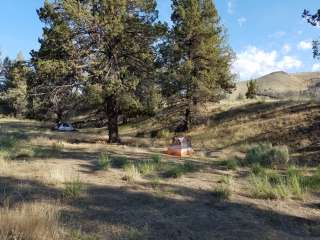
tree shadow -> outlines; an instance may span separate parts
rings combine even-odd
[[[60,191],[55,188],[47,186],[38,181],[23,179],[19,179],[12,177],[0,177],[0,204],[3,204],[7,202],[12,206],[20,203],[31,202],[39,200],[55,200],[59,199],[62,195],[61,191]]]
[[[84,198],[72,204],[74,210],[67,210],[63,212],[63,216],[70,221],[75,221],[74,224],[81,224],[82,221],[87,223],[90,228],[85,230],[89,232],[98,232],[101,225],[124,226],[131,228],[142,229],[147,226],[149,239],[245,239],[271,239],[310,239],[320,237],[320,222],[318,221],[282,214],[268,210],[260,209],[253,205],[229,201],[223,202],[215,202],[212,195],[209,191],[194,189],[167,184],[158,188],[170,188],[170,191],[181,196],[177,198],[171,198],[159,190],[155,192],[142,192],[132,187],[123,187],[117,188],[101,186],[90,186],[88,189],[89,198]]]

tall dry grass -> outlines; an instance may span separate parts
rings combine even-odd
[[[23,204],[13,209],[7,207],[0,210],[0,240],[59,240],[63,239],[63,232],[61,227],[58,222],[57,207],[43,203],[30,203],[28,204]]]

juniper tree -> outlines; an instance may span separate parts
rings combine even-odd
[[[79,90],[83,77],[81,69],[79,66],[81,63],[81,52],[75,38],[75,34],[70,27],[68,22],[65,16],[63,6],[57,1],[52,3],[45,1],[44,6],[37,11],[40,19],[46,25],[43,29],[43,37],[39,40],[40,44],[40,50],[31,52],[32,57],[31,61],[35,70],[35,77],[33,80],[33,95],[36,100],[37,106],[37,114],[43,116],[49,115],[52,113],[56,115],[54,117],[57,122],[64,120],[79,102]]]
[[[247,99],[251,99],[255,98],[258,92],[257,85],[257,81],[255,80],[251,80],[247,82],[247,88],[246,97]]]
[[[156,0],[151,0],[65,0],[61,2],[71,21],[75,31],[80,39],[85,39],[87,43],[85,47],[89,52],[86,61],[87,65],[85,69],[88,74],[88,83],[100,85],[104,95],[103,103],[108,121],[109,142],[120,142],[118,130],[118,119],[123,107],[123,97],[131,98],[130,102],[139,100],[136,94],[139,87],[143,81],[152,81],[152,77],[155,69],[155,43],[164,30],[163,26],[156,22],[158,15],[156,9]]]
[[[26,116],[32,111],[32,106],[29,105],[28,90],[29,90],[28,86],[30,79],[32,76],[32,71],[28,64],[24,61],[18,58],[18,60],[12,62],[7,59],[5,63],[5,66],[3,70],[5,75],[5,85],[4,90],[0,95],[1,100],[7,104],[10,110],[15,116],[19,115]]]
[[[303,15],[302,15],[311,25],[315,27],[319,27],[320,25],[320,9],[314,14],[313,14],[309,11],[308,10],[304,10]],[[320,40],[314,40],[313,43],[313,52],[314,58],[320,59]]]
[[[234,77],[230,70],[233,54],[226,42],[224,29],[220,22],[220,18],[212,0],[173,0],[172,5],[173,12],[171,18],[173,23],[173,27],[168,37],[168,41],[164,45],[162,52],[164,56],[164,60],[167,64],[166,69],[166,81],[164,81],[164,90],[167,94],[178,96],[178,99],[185,104],[185,129],[189,128],[190,121],[193,107],[205,102],[212,101],[218,101],[225,92],[230,92],[234,86]]]

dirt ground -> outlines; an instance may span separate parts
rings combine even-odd
[[[251,197],[248,190],[248,169],[242,167],[236,171],[228,170],[219,164],[231,152],[230,148],[211,148],[211,156],[198,152],[193,158],[174,158],[164,154],[164,145],[151,144],[147,146],[117,145],[106,145],[104,131],[100,129],[88,129],[73,133],[59,133],[50,131],[47,125],[32,121],[1,118],[0,123],[0,134],[8,136],[18,136],[22,143],[21,148],[37,148],[39,152],[50,153],[46,155],[41,154],[0,164],[0,203],[10,202],[10,207],[22,203],[45,201],[59,206],[61,216],[60,221],[66,230],[75,230],[97,237],[89,239],[168,239],[172,240],[201,239],[310,239],[320,239],[320,195],[316,193],[310,194],[303,200],[259,200]],[[198,166],[197,171],[188,173],[177,179],[151,175],[137,177],[132,181],[124,181],[125,170],[113,168],[106,170],[97,170],[97,162],[101,152],[106,152],[113,156],[124,156],[135,162],[151,158],[153,154],[161,153],[163,163],[181,164],[187,161]],[[85,186],[85,191],[76,200],[66,200],[62,198],[64,183],[78,177]],[[224,176],[232,176],[230,200],[216,201],[212,193]],[[227,118],[237,114],[230,112],[215,116],[218,122],[219,117]],[[132,142],[130,130],[124,129],[124,138]],[[63,146],[53,151],[51,146],[60,142]]]

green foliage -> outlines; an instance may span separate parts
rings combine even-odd
[[[250,178],[251,193],[253,197],[263,199],[286,199],[290,198],[299,199],[303,199],[304,195],[307,190],[305,179],[301,174],[299,170],[294,167],[289,167],[288,171],[284,174],[280,174],[277,172],[265,169],[258,172],[258,171],[254,172],[253,169]]]
[[[144,162],[138,165],[138,169],[141,174],[143,175],[147,175],[151,173],[156,169],[157,165],[157,164],[152,162],[146,161],[148,162]]]
[[[214,196],[214,201],[222,201],[229,200],[231,196],[232,193],[229,186],[230,185],[224,184],[215,188],[212,192],[213,198]]]
[[[107,170],[111,165],[111,161],[108,154],[106,153],[101,153],[98,160],[98,168],[101,170]]]
[[[160,164],[162,159],[160,154],[154,154],[152,157],[152,162],[156,164]]]
[[[258,89],[257,85],[257,81],[255,80],[250,80],[247,84],[247,91],[246,96],[248,99],[252,99],[256,97]]]
[[[246,162],[251,165],[255,164],[259,164],[262,166],[268,166],[270,167],[280,165],[286,165],[289,161],[289,152],[287,147],[285,146],[279,146],[275,147],[270,143],[262,143],[253,147],[247,151],[246,158]]]
[[[0,94],[0,99],[7,104],[14,115],[16,116],[18,115],[27,116],[28,111],[32,111],[32,106],[28,105],[29,101],[28,94],[30,94],[29,90],[30,86],[30,79],[32,75],[32,71],[28,65],[23,61],[16,61],[14,62],[9,62],[11,63],[5,67],[7,67],[6,72],[6,84],[5,91]]]
[[[112,158],[111,162],[111,166],[115,168],[125,168],[129,163],[129,161],[127,157],[122,156],[120,157],[116,157]]]
[[[71,200],[75,200],[79,198],[84,190],[84,185],[81,181],[79,177],[76,178],[72,180],[72,181],[65,184],[65,187],[63,191],[63,197],[66,199]]]
[[[162,46],[161,51],[168,70],[164,74],[163,91],[166,96],[178,95],[180,99],[188,104],[187,110],[191,113],[191,105],[196,105],[203,102],[210,101],[216,101],[222,97],[226,92],[230,92],[234,87],[234,77],[231,71],[231,65],[233,57],[233,53],[227,45],[223,27],[220,23],[219,16],[213,1],[209,0],[200,1],[198,0],[175,0],[172,5],[173,12],[172,15],[173,27],[168,37],[168,41]]]
[[[229,170],[237,170],[239,166],[239,162],[235,159],[232,159],[228,160],[224,160],[222,163],[222,165],[226,167]]]

